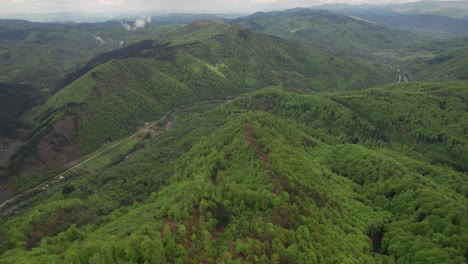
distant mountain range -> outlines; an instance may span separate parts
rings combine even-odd
[[[407,31],[398,30],[359,18],[335,13],[323,10],[315,10],[298,8],[279,12],[256,13],[252,15],[233,20],[233,22],[242,24],[248,27],[261,32],[285,38],[295,39],[318,48],[343,55],[353,55],[363,57],[372,57],[374,53],[379,51],[398,48],[398,49],[417,44],[421,39]]]
[[[375,5],[371,4],[358,5],[338,4],[331,4],[316,6],[312,8],[321,8],[336,11],[342,11],[361,10],[371,12],[395,12],[403,14],[426,14],[455,17],[457,18],[468,17],[468,5],[466,1],[449,1],[427,0],[400,4]]]
[[[326,5],[315,7],[316,8],[324,9],[343,14],[357,17],[384,25],[404,30],[410,30],[423,35],[434,37],[447,37],[468,34],[468,3],[463,1],[449,1],[445,2],[431,1],[424,1],[398,5],[391,5],[387,6],[375,5]],[[454,9],[442,9],[453,5]],[[449,12],[451,10],[454,12]]]

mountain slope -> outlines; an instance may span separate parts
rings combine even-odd
[[[333,138],[321,137],[324,141],[332,143],[341,142],[348,142],[359,143],[369,146],[383,147],[397,151],[401,151],[407,155],[435,165],[449,166],[458,171],[465,173],[468,169],[466,162],[468,155],[466,131],[468,122],[466,111],[467,99],[466,82],[457,82],[453,83],[410,83],[360,91],[319,94],[307,97],[290,94],[286,96],[279,96],[276,92],[253,95],[251,103],[243,102],[237,104],[250,105],[255,109],[268,111],[285,118],[291,118],[304,124],[313,129],[313,133],[318,137],[326,131]],[[456,188],[458,184],[454,182],[452,188]]]
[[[384,49],[401,49],[418,42],[418,38],[409,32],[397,30],[360,19],[347,16],[322,10],[300,9],[294,9],[279,12],[257,13],[234,21],[264,33],[292,39],[296,39],[316,47],[348,56],[352,54],[361,56],[370,57],[375,53]]]
[[[410,84],[369,90],[309,95],[301,95],[268,90],[238,98],[213,110],[189,108],[176,114],[173,128],[142,153],[95,174],[83,173],[81,178],[73,182],[59,184],[29,200],[29,207],[4,219],[0,226],[2,261],[6,263],[116,262],[183,263],[243,263],[247,262],[270,263],[347,262],[388,263],[465,263],[468,245],[468,222],[465,215],[468,204],[465,174],[442,163],[432,164],[430,158],[418,153],[423,145],[430,153],[434,146],[422,139],[412,140],[413,135],[392,138],[393,129],[377,134],[371,133],[381,118],[371,119],[368,109],[360,109],[361,104],[370,101],[369,107],[377,114],[390,113],[389,126],[399,132],[402,125],[411,125],[411,131],[419,132],[434,127],[426,122],[426,110],[437,108],[436,100],[449,99],[459,101],[431,119],[449,126],[465,126],[460,120],[446,117],[466,116],[459,108],[466,107],[466,90],[463,85]],[[393,123],[399,116],[393,111],[402,110],[402,105],[410,111],[423,107],[398,124]],[[458,138],[466,150],[466,133],[455,128],[449,138]],[[393,99],[403,99],[399,105],[393,104]]]
[[[466,70],[468,66],[468,37],[456,38],[445,41],[443,41],[432,43],[422,48],[432,54],[430,57],[418,60],[413,63],[409,63],[408,72],[418,80],[437,81],[460,80],[468,80],[468,73]]]
[[[146,48],[125,59],[112,60],[93,69],[50,98],[47,103],[31,112],[29,119],[36,125],[30,144],[26,145],[13,159],[11,170],[24,173],[29,170],[40,168],[46,169],[72,161],[78,157],[93,150],[103,143],[121,138],[146,122],[159,119],[166,112],[179,106],[201,101],[222,99],[269,86],[281,85],[284,89],[300,92],[306,92],[327,90],[360,89],[387,82],[389,78],[386,71],[381,68],[357,61],[341,59],[297,43],[260,34],[239,26],[230,26],[216,22],[197,22],[182,29],[178,38],[173,43]]]
[[[415,14],[425,13],[441,15],[445,16],[462,17],[468,17],[468,6],[466,5],[466,1],[459,1],[453,0],[451,1],[419,1],[398,5],[390,6],[393,10],[404,13],[417,13]]]
[[[0,19],[0,78],[2,97],[2,102],[0,124],[1,129],[0,140],[3,149],[9,149],[0,153],[0,163],[2,164],[11,157],[12,152],[19,143],[16,141],[19,135],[27,135],[30,131],[25,132],[23,122],[19,115],[50,96],[78,77],[89,71],[91,67],[99,63],[105,62],[106,53],[96,57],[83,67],[86,62],[98,54],[119,48],[120,54],[111,53],[112,57],[130,52],[137,46],[148,42],[140,42],[134,45],[128,45],[141,39],[158,38],[156,34],[171,30],[167,27],[155,28],[141,28],[137,30],[126,31],[120,23],[116,22],[94,23],[35,23],[19,20],[6,20]],[[82,71],[74,72],[81,67]],[[13,108],[9,104],[14,104]]]
[[[466,1],[458,1],[454,0],[446,1],[429,1],[425,1],[417,1],[399,4],[376,5],[368,4],[359,5],[339,4],[330,4],[318,6],[316,7],[319,8],[336,11],[354,12],[379,13],[398,13],[411,15],[416,14],[425,14],[459,18],[464,18],[468,17],[468,6],[466,5]]]
[[[409,30],[426,36],[435,38],[440,37],[448,37],[459,36],[468,34],[468,19],[446,17],[437,15],[419,14],[409,14],[387,13],[377,13],[379,14],[365,12],[359,13],[358,12],[352,14],[361,18],[391,27],[397,28],[401,30]]]
[[[148,27],[127,31],[119,22],[89,23],[36,23],[19,20],[0,20],[0,82],[27,84],[44,91],[53,90],[60,87],[60,82],[65,74],[75,71],[95,56],[102,53],[117,49],[130,44],[149,39],[157,39],[157,35],[170,29],[166,27]]]
[[[0,83],[0,122],[1,126],[0,131],[0,138],[7,137],[15,137],[16,129],[23,127],[19,119],[25,110],[39,103],[42,98],[41,94],[31,86],[7,83]]]

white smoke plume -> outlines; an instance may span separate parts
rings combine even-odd
[[[125,22],[121,22],[121,24],[124,28],[127,32],[128,31],[132,30],[132,26]]]
[[[99,43],[101,46],[107,43],[106,42],[103,38],[102,38],[99,36],[93,36],[94,39],[98,42],[99,42]]]
[[[147,23],[151,23],[151,18],[150,16],[146,16],[146,17],[136,19],[133,26],[126,22],[121,22],[122,25],[126,31],[134,31],[140,28],[144,28],[145,27]]]
[[[126,43],[124,41],[120,41],[119,44],[120,48],[121,47]]]

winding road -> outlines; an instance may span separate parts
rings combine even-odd
[[[101,155],[105,152],[119,145],[133,137],[141,133],[146,132],[152,127],[158,123],[165,119],[169,116],[169,119],[172,119],[174,112],[178,109],[176,108],[166,113],[162,118],[147,125],[135,133],[132,134],[127,137],[120,140],[114,144],[97,153],[92,156],[55,176],[30,189],[19,194],[5,201],[0,205],[0,210],[9,203],[14,201],[22,196],[31,192],[39,189],[46,186],[53,181],[59,181],[61,176],[63,176],[70,171],[79,167],[93,159]],[[231,101],[231,99],[225,99],[223,100],[210,100],[198,102],[194,105],[208,104],[213,103],[227,103]],[[170,120],[166,126],[166,130],[171,130],[174,124]]]
[[[105,152],[119,145],[133,137],[141,133],[149,131],[147,130],[154,126],[158,123],[166,118],[168,114],[166,114],[160,119],[156,121],[151,124],[146,125],[146,126],[135,133],[127,137],[120,140],[116,143],[108,147],[83,161],[72,167],[68,169],[40,184],[20,194],[5,201],[0,205],[0,209],[4,207],[7,204],[17,199],[22,196],[47,185],[53,181],[59,180],[61,176],[62,176],[74,169],[75,169],[101,155]]]

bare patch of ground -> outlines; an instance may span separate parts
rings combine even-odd
[[[65,115],[62,120],[58,121],[50,127],[47,133],[40,141],[36,148],[36,155],[31,155],[25,159],[21,173],[27,173],[28,171],[41,169],[61,164],[66,164],[80,159],[70,151],[75,142],[75,131],[77,124],[77,118],[72,115]]]

